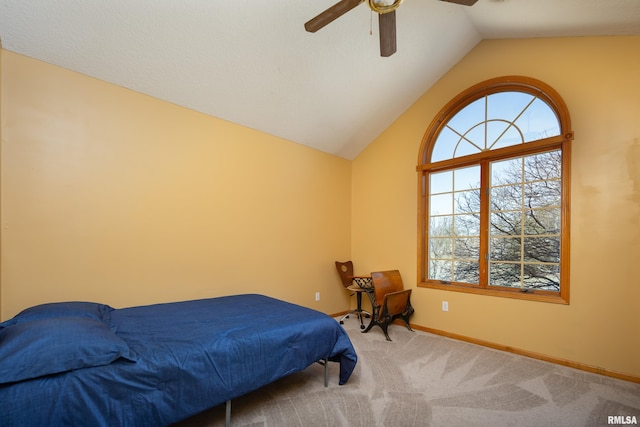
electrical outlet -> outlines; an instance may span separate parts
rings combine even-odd
[[[320,292],[316,292],[315,295],[315,301],[320,301]]]
[[[448,302],[446,301],[442,301],[442,311],[447,312],[448,310]]]

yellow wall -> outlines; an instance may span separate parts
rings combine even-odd
[[[350,250],[351,162],[343,159],[202,114],[4,50],[2,54],[2,200],[2,239],[1,316],[5,320],[27,306],[49,301],[88,300],[104,302],[116,307],[248,292],[262,293],[331,313],[345,310],[349,303],[332,261],[349,258]],[[321,301],[314,302],[315,292],[321,292]]]
[[[640,220],[640,58],[640,37],[484,40],[426,93],[353,162],[352,257],[364,271],[399,268],[407,286],[414,288],[412,301],[417,311],[411,321],[419,325],[623,374],[640,376]],[[435,290],[416,287],[417,265],[417,175],[415,170],[421,140],[431,120],[450,99],[475,83],[503,75],[525,75],[544,81],[559,92],[570,110],[575,138],[573,145],[571,183],[571,302],[569,306]],[[449,312],[441,312],[441,301],[449,301]]]

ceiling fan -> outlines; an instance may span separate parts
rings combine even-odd
[[[387,57],[396,52],[396,21],[395,10],[399,7],[403,0],[366,0],[371,10],[379,14],[380,51],[381,57]],[[305,27],[306,31],[314,33],[357,6],[365,0],[341,0],[312,19],[305,23]],[[448,2],[468,6],[473,6],[478,0],[440,0]]]

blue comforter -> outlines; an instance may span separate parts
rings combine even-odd
[[[20,320],[20,315],[0,325],[0,425],[5,426],[165,426],[188,417],[259,388],[291,373],[302,370],[318,360],[326,359],[340,363],[340,384],[346,383],[356,364],[357,356],[346,333],[335,320],[317,311],[260,295],[239,295],[227,297],[118,309],[102,306],[85,316],[63,312],[49,318],[40,314]],[[39,335],[40,326],[50,329]],[[24,339],[30,343],[25,349]]]

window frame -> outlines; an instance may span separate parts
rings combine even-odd
[[[570,216],[570,207],[571,143],[574,137],[569,112],[562,98],[552,87],[534,78],[522,76],[503,76],[481,82],[460,93],[445,105],[432,121],[424,135],[419,152],[417,171],[418,175],[418,269],[417,286],[426,288],[564,304],[569,304]],[[561,169],[560,291],[526,290],[515,288],[489,286],[483,278],[488,277],[488,245],[489,233],[488,210],[488,196],[481,197],[481,212],[485,219],[480,222],[481,246],[479,264],[481,280],[479,284],[467,284],[459,282],[445,282],[428,279],[429,261],[429,177],[430,173],[477,165],[481,167],[481,191],[487,190],[489,183],[489,164],[494,161],[526,156],[558,149],[562,152]],[[556,114],[560,128],[559,135],[524,143],[434,162],[430,161],[437,138],[452,117],[474,101],[492,94],[511,91],[522,92],[536,96],[546,103]]]

